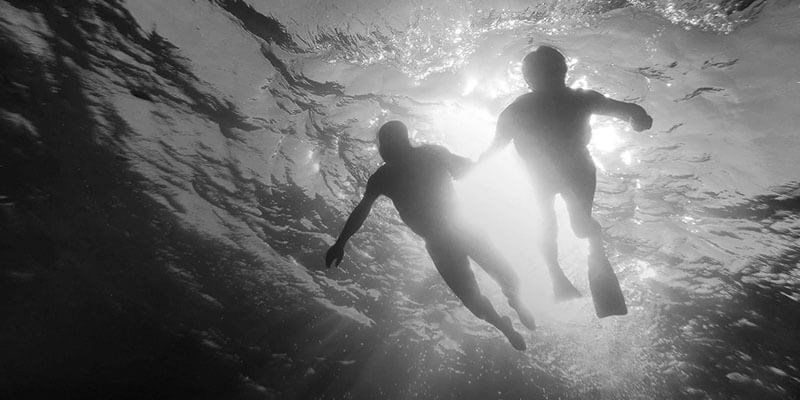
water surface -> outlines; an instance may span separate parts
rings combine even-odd
[[[448,1],[128,1],[0,2],[3,89],[0,101],[2,124],[2,299],[0,391],[18,398],[57,394],[85,398],[540,398],[544,399],[791,398],[800,396],[800,245],[800,169],[797,162],[800,89],[800,7],[792,1],[612,1],[598,2]],[[489,144],[498,112],[525,90],[519,71],[520,58],[543,42],[555,45],[569,55],[569,83],[644,106],[656,120],[652,130],[637,134],[615,119],[595,118],[591,152],[599,168],[595,211],[608,239],[608,251],[629,303],[629,316],[596,320],[589,298],[554,305],[544,269],[531,248],[536,231],[528,184],[513,151],[508,151],[457,184],[463,213],[488,232],[524,279],[525,299],[538,316],[539,329],[526,335],[529,351],[516,353],[499,333],[468,313],[443,284],[418,239],[403,226],[388,200],[379,201],[367,223],[351,242],[341,269],[325,270],[322,259],[380,161],[373,141],[376,128],[387,119],[407,122],[417,142],[438,143],[473,159]],[[559,233],[564,270],[586,294],[585,243],[563,228]],[[479,273],[486,294],[503,305],[498,287]]]

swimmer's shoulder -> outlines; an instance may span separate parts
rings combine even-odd
[[[530,114],[531,110],[540,107],[540,100],[541,96],[534,92],[529,92],[519,96],[501,112],[499,119],[516,119],[520,116]]]
[[[368,186],[371,185],[377,187],[382,187],[386,181],[386,180],[390,178],[392,167],[384,163],[369,177],[368,182]]]
[[[415,148],[415,150],[428,154],[446,154],[450,152],[445,146],[433,143],[423,143]]]
[[[444,160],[453,154],[447,148],[441,145],[429,143],[426,143],[421,145],[414,148],[414,150],[421,157],[419,161],[434,160]]]
[[[536,92],[532,91],[521,95],[516,98],[507,108],[521,109],[533,107],[537,106],[540,101],[541,101],[542,95]]]
[[[606,96],[596,90],[580,88],[571,89],[574,95],[581,99],[583,101],[589,104],[596,104],[596,103],[606,99]]]

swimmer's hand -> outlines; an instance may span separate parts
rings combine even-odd
[[[653,120],[652,117],[645,112],[636,115],[631,118],[631,126],[634,131],[639,132],[646,130],[651,128]]]
[[[336,243],[327,251],[326,256],[326,265],[329,269],[335,261],[335,266],[339,266],[342,261],[344,253],[344,246]]]

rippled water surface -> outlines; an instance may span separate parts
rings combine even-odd
[[[800,5],[787,0],[532,2],[513,0],[349,1],[171,0],[17,2],[0,0],[2,71],[0,154],[0,393],[11,398],[189,398],[727,399],[800,398],[800,135]],[[543,42],[557,46],[569,57],[568,83],[644,106],[655,119],[653,129],[638,134],[616,119],[594,118],[591,152],[599,170],[595,212],[608,238],[608,251],[628,301],[630,315],[597,320],[589,297],[555,305],[543,266],[532,248],[536,230],[529,185],[513,150],[501,154],[457,184],[462,214],[488,233],[523,278],[524,297],[537,316],[539,329],[525,334],[529,350],[517,353],[496,330],[471,315],[440,280],[420,241],[401,223],[389,200],[380,200],[363,228],[350,242],[342,268],[325,270],[322,259],[380,161],[373,138],[378,125],[393,118],[407,122],[416,142],[439,143],[475,159],[492,140],[497,114],[525,89],[520,74],[520,58]],[[565,228],[559,231],[562,266],[586,295],[586,244]],[[478,272],[485,293],[508,314],[498,287]],[[557,204],[561,226],[568,227],[562,204]]]

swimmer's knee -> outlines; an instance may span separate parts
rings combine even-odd
[[[510,305],[512,303],[516,304],[519,300],[520,294],[519,295],[518,285],[514,285],[512,286],[508,286],[503,288],[502,291],[504,295],[508,300]]]
[[[477,317],[485,320],[490,314],[491,304],[487,298],[481,294],[470,296],[466,296],[461,299],[463,304]]]

